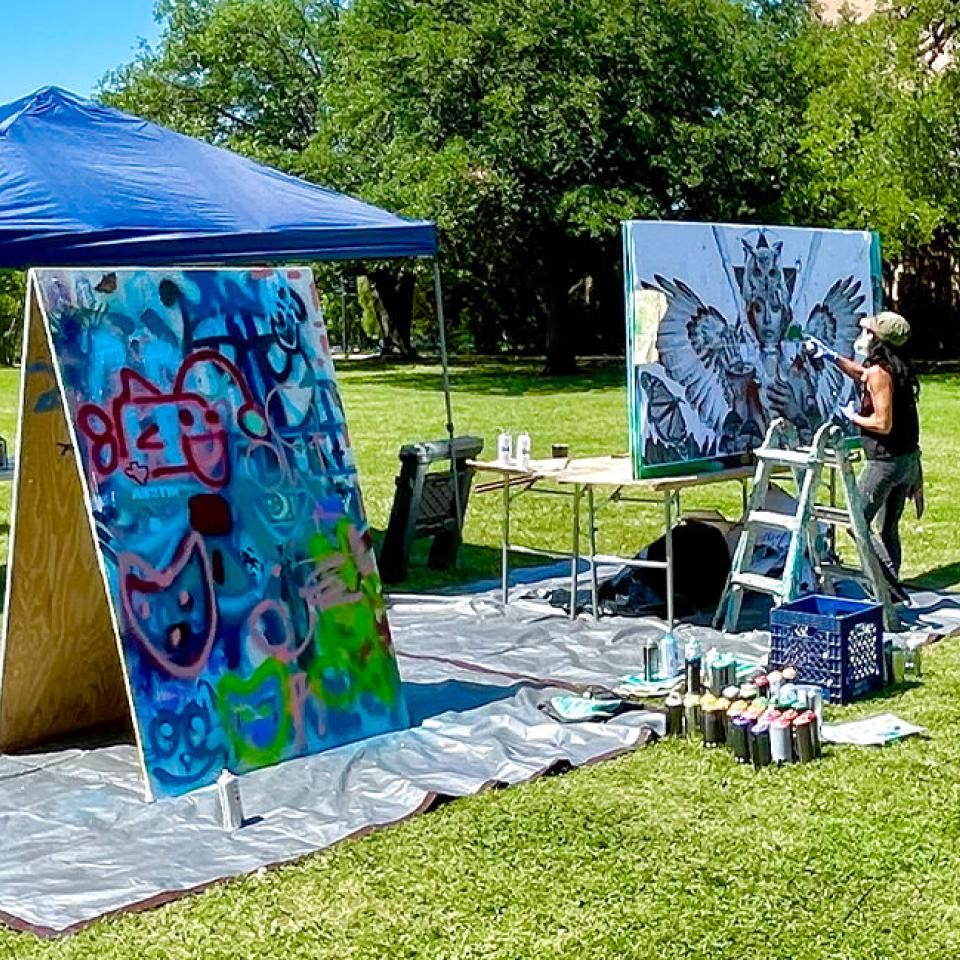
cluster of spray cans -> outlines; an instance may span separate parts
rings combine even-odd
[[[796,670],[790,667],[768,673],[759,669],[743,683],[737,683],[737,663],[732,656],[710,652],[706,667],[698,645],[687,643],[684,660],[684,694],[677,690],[666,697],[665,706],[668,735],[698,737],[706,748],[728,747],[737,762],[757,767],[810,762],[821,756],[821,728],[824,691],[819,686],[798,683]]]

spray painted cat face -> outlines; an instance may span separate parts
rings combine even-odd
[[[159,668],[171,676],[183,679],[195,678],[206,665],[217,632],[218,618],[211,564],[202,539],[197,533],[191,532],[181,542],[170,565],[159,571],[134,553],[124,553],[118,557],[120,594],[128,629],[136,637]]]
[[[281,761],[293,734],[289,693],[289,681],[287,669],[280,661],[268,657],[249,678],[243,678],[236,674],[226,673],[219,680],[217,691],[222,721],[240,766],[254,768]]]
[[[150,773],[168,792],[179,793],[206,782],[210,774],[226,767],[226,751],[222,741],[222,733],[215,727],[206,698],[202,696],[188,702],[179,710],[164,708],[158,709],[146,729],[144,748],[150,759]]]

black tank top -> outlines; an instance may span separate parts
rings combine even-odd
[[[884,460],[915,452],[919,447],[919,422],[916,399],[912,390],[908,384],[898,385],[894,380],[892,390],[892,423],[890,432],[884,435],[861,427],[862,441],[865,457],[869,460]],[[861,408],[861,416],[870,416],[874,411],[871,394],[864,387]]]

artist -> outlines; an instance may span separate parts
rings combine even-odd
[[[860,428],[866,464],[859,478],[858,487],[868,525],[879,515],[881,545],[880,558],[894,582],[898,582],[902,555],[898,525],[908,498],[915,499],[918,518],[923,510],[922,473],[919,444],[919,421],[917,405],[919,383],[908,362],[899,352],[910,336],[909,323],[897,313],[885,311],[860,321],[861,333],[854,345],[855,353],[864,358],[862,363],[841,356],[818,340],[808,340],[811,355],[833,361],[843,373],[862,385],[862,399],[858,409],[854,400],[841,408],[840,414]]]

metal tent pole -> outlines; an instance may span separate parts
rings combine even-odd
[[[442,379],[446,416],[446,427],[450,445],[451,469],[455,508],[458,527],[458,539],[462,539],[462,531],[464,519],[461,509],[461,500],[457,467],[456,454],[454,447],[454,429],[450,390],[448,358],[446,342],[445,323],[439,260],[436,255],[433,260],[434,287],[442,370]],[[459,559],[459,548],[454,555],[458,558],[455,567]]]

